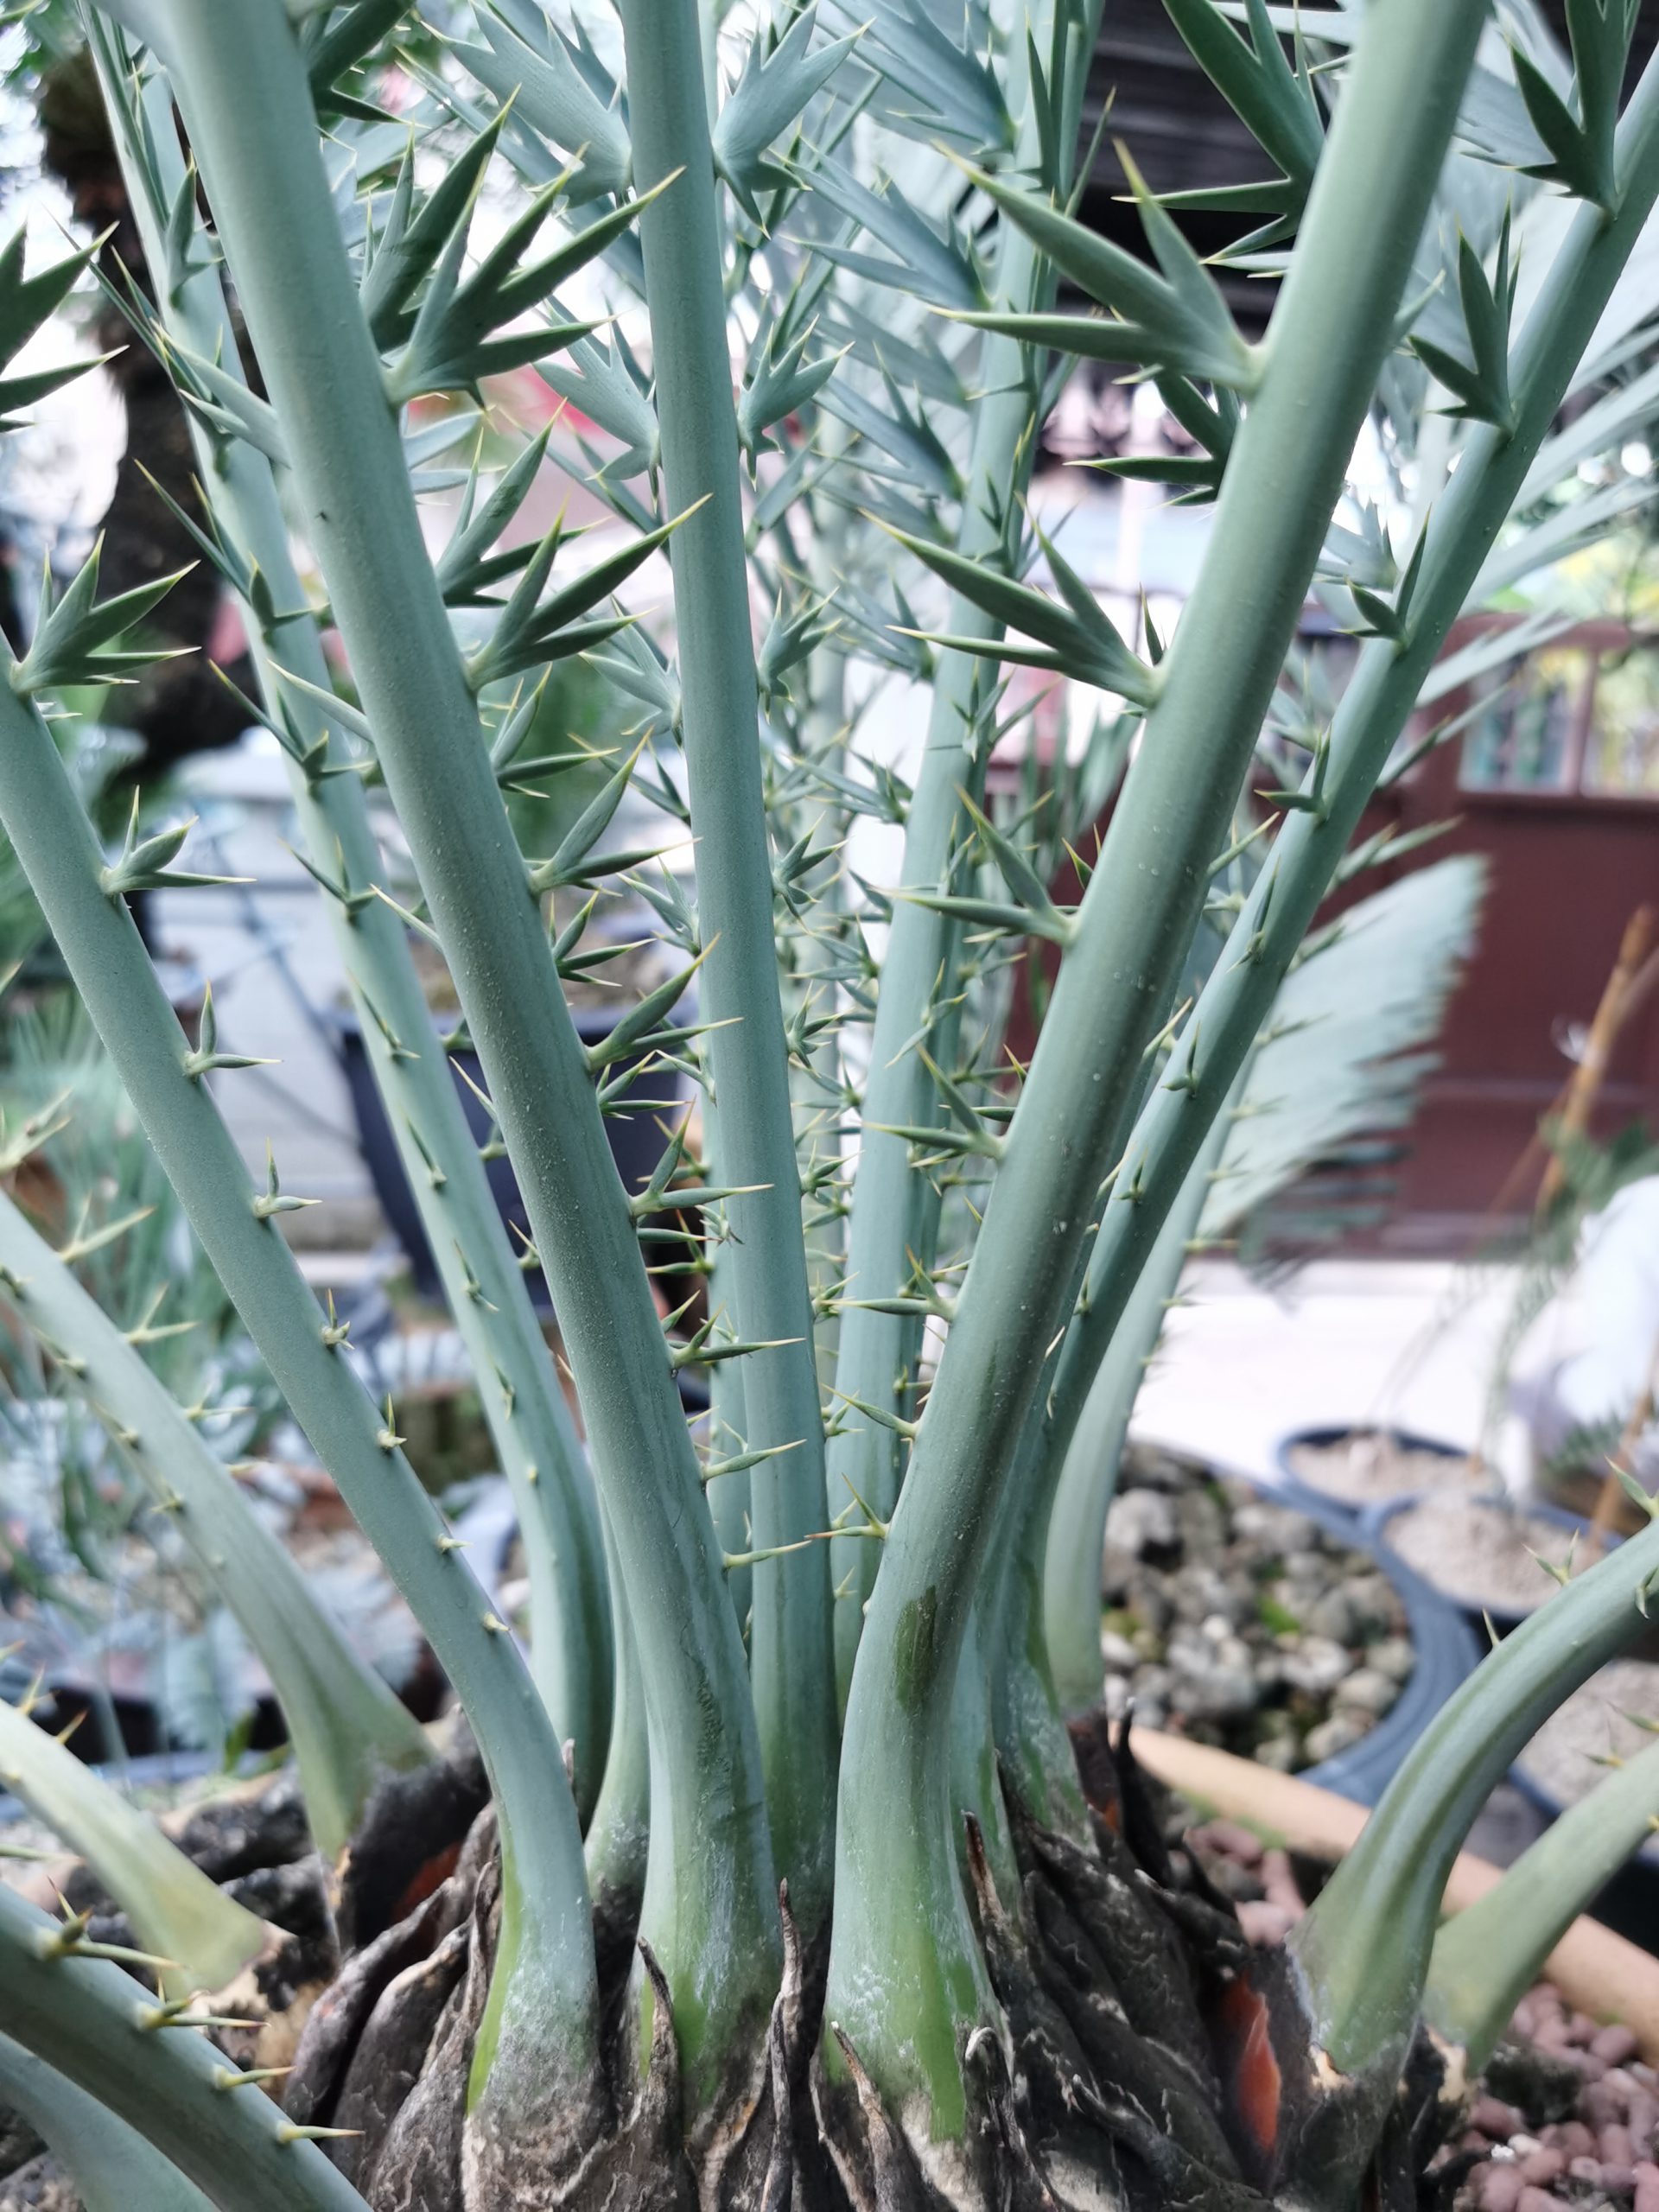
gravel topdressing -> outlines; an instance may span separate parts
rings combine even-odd
[[[1296,1478],[1332,1500],[1357,1507],[1382,1503],[1418,1492],[1491,1479],[1464,1456],[1412,1447],[1382,1432],[1357,1432],[1326,1444],[1296,1443],[1286,1454],[1287,1464]]]
[[[1516,1763],[1527,1779],[1560,1803],[1572,1803],[1594,1788],[1606,1775],[1598,1760],[1608,1753],[1622,1758],[1633,1756],[1653,1742],[1652,1728],[1641,1727],[1640,1721],[1659,1722],[1659,1665],[1623,1658],[1599,1669],[1551,1715]]]
[[[1170,1456],[1143,1450],[1129,1453],[1105,1530],[1103,1642],[1108,1713],[1117,1719],[1133,1700],[1136,1719],[1292,1772],[1323,1761],[1360,1741],[1392,1707],[1415,1663],[1403,1605],[1373,1558],[1327,1535],[1313,1521],[1244,1485],[1220,1483]]]
[[[1510,1616],[1529,1612],[1545,1601],[1560,1585],[1542,1562],[1566,1567],[1572,1535],[1555,1523],[1494,1501],[1437,1497],[1401,1510],[1387,1522],[1386,1541],[1403,1560],[1456,1603],[1471,1611],[1488,1610]]]

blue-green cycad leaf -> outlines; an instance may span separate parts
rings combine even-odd
[[[1478,632],[1467,645],[1441,657],[1418,695],[1419,711],[1476,684],[1482,677],[1507,670],[1571,627],[1576,616],[1547,606],[1514,626]],[[1469,605],[1478,604],[1478,594],[1471,594]]]
[[[925,347],[910,342],[849,301],[832,296],[827,303],[823,327],[828,337],[850,348],[853,357],[863,365],[897,378],[919,399],[965,411],[973,404],[974,395],[948,354],[936,343]]]
[[[663,727],[673,726],[680,716],[680,696],[677,674],[644,627],[632,626],[586,652],[584,657],[626,696],[644,702]]]
[[[1541,446],[1515,503],[1523,512],[1555,486],[1583,461],[1613,451],[1634,432],[1649,424],[1659,411],[1659,364],[1624,385],[1617,385]]]
[[[918,411],[911,410],[894,378],[885,377],[889,406],[886,411],[851,388],[837,385],[823,391],[820,404],[897,462],[903,481],[928,498],[958,498],[963,484],[953,458]]]
[[[1516,82],[1477,63],[1465,85],[1459,108],[1459,135],[1484,158],[1513,171],[1529,172],[1548,160],[1548,150],[1534,125]]]
[[[1529,166],[1526,173],[1560,184],[1580,199],[1611,209],[1615,200],[1614,142],[1619,94],[1637,14],[1635,0],[1567,0],[1567,26],[1574,67],[1573,100],[1570,106],[1533,60],[1516,48],[1512,56],[1516,82],[1531,122],[1548,150],[1548,160]]]
[[[435,569],[446,603],[453,607],[486,604],[482,594],[525,567],[535,550],[532,541],[497,551],[491,550],[528,496],[546,452],[550,432],[550,424],[516,458],[480,505],[478,499],[480,478],[476,463],[467,477],[454,530]]]
[[[1349,584],[1356,582],[1380,591],[1393,588],[1400,572],[1382,514],[1376,503],[1367,500],[1357,504],[1352,526],[1333,521],[1328,527],[1315,575]]]
[[[750,352],[748,365],[738,404],[738,434],[744,450],[752,458],[772,442],[766,435],[772,426],[808,404],[830,379],[845,353],[833,352],[808,358],[807,346],[814,334],[810,324],[791,339],[785,336],[783,326],[768,310]]]
[[[529,245],[565,196],[560,183],[537,192],[471,272],[461,274],[474,201],[470,200],[433,270],[403,350],[389,371],[389,393],[397,402],[435,390],[460,388],[475,391],[480,378],[540,359],[593,333],[596,322],[545,324],[493,337],[523,315],[540,310],[559,287],[629,228],[642,208],[675,181],[671,176],[639,199],[622,203],[525,266]]]
[[[788,180],[767,158],[768,149],[832,78],[857,40],[855,33],[811,52],[817,9],[808,5],[774,45],[769,29],[758,29],[746,54],[742,73],[721,108],[713,135],[715,167],[750,214],[760,219],[754,194]]]
[[[965,322],[1056,349],[1157,370],[1167,370],[1245,392],[1255,386],[1257,359],[1238,333],[1217,283],[1163,208],[1152,198],[1126,152],[1119,149],[1157,266],[1154,268],[1072,219],[1049,201],[982,172],[969,170],[974,181],[1055,265],[1115,318],[1104,321],[1059,315],[966,312],[958,317]]]
[[[414,322],[414,296],[467,218],[483,175],[500,137],[504,118],[497,116],[474,135],[416,207],[414,198],[415,145],[410,146],[377,230],[368,228],[359,294],[372,336],[384,353],[405,340]]]
[[[81,2089],[4,2034],[0,2033],[0,2095],[44,2139],[73,2182],[84,2212],[130,2212],[140,2205],[145,2212],[213,2212],[211,2202],[149,2143],[92,2094]]]
[[[96,246],[67,256],[31,277],[25,277],[25,234],[21,227],[0,251],[0,364],[9,363],[58,308],[95,256]],[[0,378],[0,418],[5,418],[14,408],[28,406],[73,379],[94,363],[84,361]],[[18,427],[13,421],[0,419],[0,431]]]
[[[1420,1084],[1433,1062],[1418,1049],[1433,1037],[1474,932],[1484,887],[1484,863],[1474,855],[1460,855],[1417,871],[1353,908],[1286,979],[1250,1071],[1243,1103],[1226,1140],[1221,1167],[1202,1216],[1201,1236],[1225,1236],[1271,1195],[1351,1139],[1396,1130],[1410,1119]]]
[[[301,40],[314,101],[320,121],[340,116],[378,121],[387,119],[384,111],[352,92],[342,80],[396,25],[409,6],[409,0],[352,0],[352,4],[339,8],[320,8],[302,29]]]
[[[858,56],[882,81],[888,97],[876,103],[876,112],[889,126],[929,140],[944,137],[987,156],[1012,148],[1015,132],[995,73],[985,56],[992,35],[989,10],[977,3],[957,10],[966,34],[961,44],[947,34],[921,0],[873,0],[870,5],[835,0],[839,16],[866,31]]]
[[[837,609],[843,628],[854,635],[864,653],[916,681],[925,681],[931,657],[929,648],[918,634],[918,620],[901,591],[893,588],[893,605],[885,606],[855,581],[843,579],[837,590]],[[850,804],[857,805],[851,794],[865,787],[836,782],[834,785]],[[827,772],[821,768],[814,772],[821,778]],[[880,811],[877,807],[858,810]]]
[[[788,696],[785,679],[790,671],[809,658],[838,627],[826,600],[815,599],[798,604],[791,602],[786,593],[781,593],[757,658],[757,675],[762,702],[769,713],[778,698]]]
[[[99,603],[97,588],[102,541],[100,537],[79,571],[58,598],[52,598],[49,575],[38,626],[27,654],[10,671],[12,689],[25,696],[71,685],[106,685],[126,680],[143,668],[177,655],[178,648],[112,650],[117,641],[143,620],[188,570],[181,570]]]
[[[1165,372],[1154,379],[1169,412],[1203,449],[1198,455],[1133,455],[1087,461],[1077,465],[1123,479],[1166,484],[1178,493],[1170,504],[1176,506],[1207,504],[1217,497],[1241,416],[1237,398],[1224,387],[1216,386],[1212,398],[1206,398],[1189,379]]]
[[[615,593],[686,518],[682,514],[624,546],[543,600],[542,596],[557,551],[567,534],[557,524],[537,547],[486,645],[469,664],[468,676],[475,688],[601,644],[633,619],[620,614],[587,623],[581,620]]]
[[[1419,333],[1412,337],[1412,347],[1433,376],[1453,397],[1455,404],[1446,411],[1461,419],[1484,421],[1507,431],[1513,416],[1509,378],[1510,337],[1516,279],[1510,256],[1510,222],[1507,212],[1500,231],[1494,274],[1489,281],[1480,257],[1466,238],[1459,239],[1459,280],[1467,359],[1450,352]]]
[[[814,240],[814,251],[870,281],[912,293],[937,305],[960,310],[976,308],[984,303],[984,289],[970,256],[955,237],[942,237],[935,226],[906,203],[892,188],[873,190],[838,163],[824,158],[804,171],[791,171],[796,181],[819,194],[894,257],[890,260],[852,251],[849,245]]]
[[[470,406],[450,409],[424,423],[410,423],[406,417],[401,440],[411,485],[419,496],[465,486],[473,473],[469,468],[438,465],[470,437],[478,438],[481,424],[480,410]]]
[[[1076,573],[1046,544],[1049,561],[1064,596],[1064,604],[927,539],[895,530],[891,534],[971,605],[1036,645],[1027,647],[1004,640],[970,639],[951,635],[930,637],[930,642],[988,659],[1047,669],[1137,702],[1150,696],[1151,672],[1131,652]]]
[[[1271,219],[1230,250],[1228,257],[1260,250],[1294,235],[1325,143],[1323,124],[1306,63],[1300,53],[1293,68],[1262,0],[1245,0],[1249,37],[1231,28],[1212,0],[1164,0],[1169,14],[1189,50],[1281,173],[1263,184],[1183,192],[1162,196],[1166,207],[1230,210],[1268,215]]]
[[[478,23],[486,44],[458,43],[455,56],[500,102],[513,100],[517,114],[572,161],[575,172],[570,189],[572,200],[625,192],[631,176],[632,149],[615,87],[607,98],[594,85],[597,66],[591,53],[577,48],[550,23],[543,22],[538,41],[523,18],[510,25],[499,9],[487,5],[479,10]]]
[[[655,414],[619,333],[613,332],[607,343],[592,337],[575,341],[562,359],[537,363],[537,373],[550,388],[583,413],[622,446],[624,451],[607,465],[608,472],[622,477],[634,476],[656,467],[658,435]]]
[[[746,532],[746,542],[752,550],[760,544],[787,515],[798,500],[821,487],[829,488],[843,469],[840,456],[820,456],[810,443],[803,442],[794,447],[782,468],[759,481]]]
[[[1546,511],[1542,520],[1505,538],[1491,552],[1469,594],[1469,605],[1478,605],[1541,569],[1556,563],[1605,537],[1611,528],[1659,497],[1659,486],[1649,474],[1618,480],[1585,497]]]
[[[157,353],[181,402],[217,439],[241,439],[272,461],[287,465],[287,447],[274,410],[267,402],[249,391],[243,381],[160,333],[156,326]]]

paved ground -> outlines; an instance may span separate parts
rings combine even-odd
[[[1477,1441],[1512,1281],[1506,1274],[1474,1274],[1444,1262],[1335,1260],[1311,1263],[1274,1287],[1253,1281],[1234,1262],[1210,1259],[1192,1265],[1136,1407],[1135,1433],[1251,1473],[1272,1472],[1275,1443],[1292,1431],[1319,1427],[1388,1424],[1465,1448]],[[1518,1471],[1522,1460],[1518,1437],[1506,1432],[1498,1439],[1498,1464]]]

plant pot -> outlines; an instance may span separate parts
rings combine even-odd
[[[1484,1593],[1471,1582],[1457,1587],[1455,1568],[1448,1569],[1445,1581],[1408,1560],[1401,1561],[1408,1570],[1431,1582],[1438,1596],[1463,1613],[1478,1636],[1485,1636],[1487,1621],[1501,1635],[1509,1633],[1548,1598],[1555,1585],[1541,1568],[1528,1570],[1537,1580],[1536,1599],[1529,1604],[1495,1588]],[[1442,1502],[1437,1496],[1422,1495],[1398,1498],[1363,1516],[1361,1525],[1372,1546],[1399,1556],[1389,1530],[1402,1514]],[[1563,1555],[1586,1535],[1589,1523],[1580,1517],[1554,1506],[1529,1502],[1516,1509],[1526,1519],[1559,1535]],[[1515,1507],[1505,1493],[1489,1489],[1456,1501],[1459,1506],[1506,1512]],[[1467,1545],[1456,1540],[1455,1533],[1446,1547],[1446,1556],[1454,1561],[1467,1557]]]
[[[1349,1425],[1316,1427],[1295,1432],[1281,1439],[1274,1449],[1279,1472],[1278,1484],[1289,1502],[1312,1501],[1322,1508],[1343,1513],[1354,1523],[1395,1500],[1420,1495],[1436,1485],[1429,1469],[1402,1467],[1398,1484],[1391,1489],[1385,1484],[1351,1497],[1333,1487],[1323,1487],[1297,1465],[1303,1453],[1330,1452],[1347,1441],[1357,1443],[1374,1438],[1385,1441],[1395,1455],[1468,1465],[1468,1454],[1459,1448],[1402,1428],[1358,1428]],[[1458,1481],[1460,1488],[1474,1478],[1465,1475]]]
[[[1648,1738],[1633,1716],[1615,1733],[1607,1715],[1659,1716],[1659,1675],[1650,1633],[1646,1649],[1629,1649],[1589,1681],[1575,1696],[1600,1707],[1600,1715],[1567,1709],[1553,1725],[1555,1742],[1588,1766],[1603,1748],[1623,1757],[1633,1756]],[[1653,1838],[1619,1869],[1591,1908],[1596,1919],[1650,1952],[1659,1953],[1659,1837]],[[1547,1755],[1541,1759],[1535,1750],[1535,1764],[1526,1764],[1526,1753],[1510,1770],[1510,1778],[1522,1796],[1550,1821],[1561,1815],[1573,1800],[1556,1783],[1559,1772]]]
[[[1408,1568],[1370,1540],[1352,1515],[1294,1484],[1281,1484],[1225,1468],[1204,1465],[1204,1473],[1301,1516],[1338,1548],[1369,1554],[1391,1589],[1404,1622],[1388,1635],[1406,1634],[1411,1642],[1414,1664],[1393,1700],[1365,1736],[1302,1770],[1317,1783],[1368,1804],[1376,1801],[1415,1738],[1478,1662],[1482,1646],[1457,1611]],[[1236,1591],[1240,1577],[1260,1577],[1263,1558],[1280,1559],[1272,1532],[1252,1555],[1251,1532],[1230,1531],[1227,1545],[1243,1536],[1243,1556],[1226,1559],[1209,1551],[1201,1521],[1196,1535],[1190,1527],[1179,1541],[1185,1549],[1179,1569],[1207,1561]],[[1309,1638],[1332,1638],[1356,1654],[1355,1667],[1365,1666],[1376,1641],[1320,1621],[1316,1611],[1306,1618]],[[1139,1573],[1157,1576],[1168,1571],[1174,1555],[1160,1557],[1161,1546],[1176,1541],[1155,1528],[1141,1538]],[[1272,1656],[1240,1622],[1234,1632],[1256,1645],[1249,1663],[1259,1683],[1261,1661]],[[1230,1723],[1193,1705],[1189,1725],[1210,1724],[1224,1737]],[[1179,1700],[1179,1674],[1185,1662],[1175,1656],[1173,1635],[1168,1648],[1177,1710],[1189,1711]],[[1318,1594],[1321,1599],[1345,1586],[1336,1577]],[[1328,1694],[1334,1683],[1295,1685]],[[1167,1692],[1147,1682],[1145,1694],[1161,1700]],[[1125,1578],[1133,1592],[1137,1570],[1132,1567]]]
[[[416,1286],[422,1297],[442,1304],[443,1292],[414,1195],[403,1166],[355,1013],[346,1010],[331,1017],[358,1124],[360,1147],[380,1205],[410,1262]],[[684,1097],[684,1079],[676,1070],[657,1065],[645,1074],[645,1054],[626,1055],[607,1076],[628,1071],[632,1077],[620,1095],[625,1103],[639,1098],[638,1110],[608,1112],[604,1123],[613,1158],[626,1189],[633,1195],[645,1187],[666,1151],[672,1110]],[[450,1054],[457,1089],[474,1136],[482,1147],[494,1132],[482,1100],[466,1081],[486,1087],[477,1054],[467,1046]],[[528,1217],[510,1160],[502,1156],[486,1162],[486,1173],[503,1220],[530,1240]],[[577,1033],[586,1047],[601,1043],[615,1026],[620,1009],[573,1008]],[[537,1311],[550,1313],[552,1302],[538,1270],[526,1277]]]
[[[1370,1553],[1394,1587],[1406,1611],[1417,1663],[1393,1706],[1362,1742],[1293,1778],[1370,1806],[1376,1804],[1411,1746],[1446,1700],[1478,1664],[1483,1646],[1457,1609],[1347,1513],[1310,1492],[1295,1499],[1296,1508],[1334,1535]]]
[[[1137,1759],[1157,1779],[1207,1810],[1280,1840],[1290,1851],[1332,1864],[1340,1859],[1357,1840],[1369,1815],[1364,1808],[1304,1777],[1289,1777],[1183,1738],[1138,1729],[1134,1738]],[[1546,1962],[1544,1973],[1573,2005],[1600,2018],[1618,2018],[1637,2035],[1647,2062],[1659,2063],[1659,1961],[1594,1919],[1576,1920]],[[1472,1854],[1464,1853],[1455,1862],[1444,1894],[1447,1910],[1459,1910],[1493,1887],[1502,1871]]]

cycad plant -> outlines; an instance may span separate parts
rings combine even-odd
[[[1639,1627],[1659,1533],[1580,1576],[1484,1665],[1421,1742],[1290,1951],[1250,1954],[1221,1901],[1165,1846],[1123,1745],[1073,1751],[1047,1656],[1098,1599],[1052,1569],[1099,1527],[1113,1455],[1069,1452],[1097,1376],[1133,1370],[1156,1326],[1254,1067],[1296,1023],[1279,996],[1338,878],[1399,854],[1355,831],[1438,667],[1452,623],[1594,528],[1610,493],[1578,496],[1648,403],[1633,378],[1659,303],[1638,247],[1659,188],[1659,82],[1650,71],[1619,112],[1635,12],[1628,0],[1570,0],[1565,57],[1529,17],[1489,25],[1484,0],[1280,11],[1166,0],[1202,67],[1260,142],[1266,169],[1220,202],[1256,219],[1237,251],[1279,280],[1265,338],[1237,329],[1217,278],[1126,159],[1147,251],[1109,245],[1073,213],[1096,0],[619,1],[616,23],[489,0],[445,13],[442,62],[407,61],[391,117],[381,61],[399,0],[115,0],[86,9],[148,263],[151,296],[104,271],[188,409],[201,470],[195,539],[241,601],[258,668],[257,718],[288,757],[306,863],[332,915],[391,1120],[514,1490],[531,1582],[528,1662],[360,1386],[346,1326],[313,1299],[278,1218],[304,1202],[273,1159],[253,1187],[213,1102],[247,1057],[180,1030],[126,909],[132,893],[190,881],[181,828],[100,847],[54,741],[51,718],[73,687],[118,683],[141,662],[155,590],[100,602],[94,561],[53,601],[0,691],[0,818],[157,1157],[260,1357],[422,1624],[487,1772],[490,1808],[451,1875],[412,1918],[348,1958],[300,2044],[285,2113],[264,2066],[220,2055],[233,2014],[142,1990],[80,1918],[54,1925],[0,1893],[0,2049],[15,2094],[107,2169],[108,2128],[77,2126],[88,2094],[177,2170],[171,2202],[232,2206],[1094,2204],[1406,2200],[1489,2037],[1494,2007],[1583,1899],[1576,1867],[1535,1865],[1496,1931],[1440,1972],[1430,1955],[1446,1868],[1491,1783],[1540,1719]],[[1206,552],[1177,628],[1115,625],[1025,500],[1041,424],[1078,356],[1150,378],[1195,446],[1167,480],[1212,505]],[[326,1670],[302,1668],[310,1599],[276,1574],[262,1600],[321,1840],[419,1833],[428,1751],[362,1680],[331,1707]],[[515,519],[548,446],[544,435],[498,471],[468,457],[493,380],[530,369],[583,417],[589,484],[616,520],[591,554]],[[525,756],[542,671],[582,653],[609,680],[620,734],[601,791],[548,854],[521,851],[505,794],[547,787],[590,751]],[[5,1262],[15,1302],[142,1463],[151,1435],[172,1433],[48,1248],[13,1228]],[[684,970],[584,1048],[563,983],[601,965],[606,885],[626,876]],[[492,1206],[410,941],[435,940],[534,1233],[515,1253]],[[625,1192],[604,1116],[642,1049],[696,1082],[696,1121],[643,1193]],[[1098,694],[1091,734],[1012,787],[988,772],[1024,720],[1005,671]],[[1363,641],[1339,698],[1286,673],[1310,594]],[[1030,939],[1058,949],[1058,979],[1028,1066],[1002,1049],[1014,968]],[[10,352],[39,329],[92,257],[30,273],[8,253],[0,328]],[[695,855],[695,887],[607,834],[632,780]],[[925,739],[902,776],[872,737],[874,701],[925,695]],[[201,1947],[162,1871],[125,1885],[163,1962],[168,1926]],[[586,1450],[524,1296],[521,1262],[544,1274]],[[664,1331],[652,1268],[705,1277],[706,1303]],[[177,1521],[223,1478],[181,1447],[170,1471]],[[1361,437],[1392,480],[1383,509],[1347,486]],[[115,1821],[73,1808],[118,1897]],[[694,1439],[677,1370],[707,1368],[712,1416]],[[380,834],[394,817],[419,905],[395,898]],[[263,1931],[213,1930],[214,1951],[248,1958]],[[9,377],[8,409],[26,406],[54,372]],[[1323,1081],[1313,1052],[1281,1054],[1284,1080]]]

